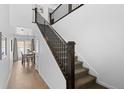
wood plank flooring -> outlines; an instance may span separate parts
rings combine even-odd
[[[48,89],[48,87],[41,77],[36,69],[35,70],[34,64],[30,63],[32,62],[26,63],[24,64],[26,65],[22,65],[21,61],[17,61],[19,62],[14,62],[13,65],[11,76],[9,80],[7,88],[12,89]]]

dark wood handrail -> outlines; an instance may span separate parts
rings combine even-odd
[[[50,14],[53,14],[58,8],[59,10],[59,7],[63,4],[61,4]]]
[[[53,19],[55,19],[54,17],[52,20],[52,15],[54,15],[54,13],[63,5],[61,4],[51,13],[50,14],[50,18],[51,24],[54,24],[68,15],[80,7],[84,5],[85,4],[80,4],[79,6],[74,9],[70,11],[67,11],[69,12],[58,19],[56,21],[52,22]],[[70,4],[68,5],[73,5],[71,4]]]

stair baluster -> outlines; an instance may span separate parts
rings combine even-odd
[[[37,24],[40,30],[43,35],[43,36],[47,43],[52,53],[56,60],[56,61],[58,64],[66,80],[67,84],[67,88],[69,89],[73,89],[75,85],[74,85],[75,80],[74,76],[75,78],[74,74],[75,70],[74,71],[75,67],[75,62],[74,64],[75,58],[75,54],[74,52],[75,48],[74,50],[75,43],[72,41],[71,41],[67,43],[66,42],[52,27],[40,14],[40,13],[37,12],[37,8],[33,9],[35,10],[35,21]]]

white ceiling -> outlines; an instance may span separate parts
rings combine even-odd
[[[15,35],[27,35],[32,36],[33,34],[32,29],[21,27],[16,27],[16,31]]]
[[[39,5],[43,6],[53,9],[53,10],[57,8],[58,5],[59,7],[59,4],[41,4]]]

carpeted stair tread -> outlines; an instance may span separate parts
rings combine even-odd
[[[87,71],[89,70],[86,68],[82,68],[78,69],[75,69],[75,74],[76,74]]]
[[[96,83],[94,84],[87,89],[107,89],[107,88],[99,84]]]
[[[89,75],[87,75],[79,79],[75,80],[75,88],[87,88],[93,84],[94,82],[95,84],[96,78],[96,77]]]
[[[82,68],[82,62],[75,62],[75,69],[78,68],[76,69],[81,68]],[[67,63],[65,63],[65,66],[67,66]]]

